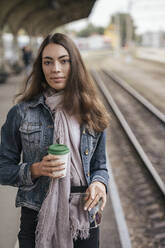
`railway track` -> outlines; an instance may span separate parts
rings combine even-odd
[[[109,72],[102,71],[100,72],[92,71],[93,76],[104,97],[107,107],[111,109],[112,122],[111,139],[111,151],[109,152],[110,160],[112,157],[112,166],[118,178],[120,196],[124,204],[124,209],[133,246],[139,248],[157,247],[161,248],[165,247],[165,211],[164,207],[165,201],[165,172],[164,168],[165,160],[165,154],[164,150],[165,144],[165,138],[164,115],[144,99],[141,101],[142,97],[134,91],[135,95],[130,92],[116,77]],[[134,215],[130,217],[130,212]],[[138,97],[134,98],[136,94]]]

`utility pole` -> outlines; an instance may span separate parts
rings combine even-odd
[[[117,43],[116,46],[116,54],[115,52],[116,56],[119,56],[120,55],[121,45],[121,41],[120,26],[120,13],[116,13],[115,18],[115,26],[116,40],[117,40],[116,43]]]
[[[127,44],[128,48],[131,48],[132,46],[133,30],[133,25],[131,17],[131,11],[133,3],[133,0],[128,0],[127,12],[128,12],[126,20],[128,21],[126,21],[127,25],[127,37],[126,35]]]
[[[127,47],[128,51],[127,49],[127,54],[125,58],[125,59],[127,63],[131,63],[132,61],[134,51],[133,46],[133,23],[131,13],[133,2],[133,0],[128,0],[127,10],[126,21],[127,26],[126,29],[126,41]]]

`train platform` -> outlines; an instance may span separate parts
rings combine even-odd
[[[144,59],[157,62],[164,63],[165,63],[165,48],[159,49],[161,48],[150,48],[138,47],[140,48],[136,48],[136,52],[135,53],[137,58],[142,59]]]

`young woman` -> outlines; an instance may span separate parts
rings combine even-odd
[[[42,43],[33,66],[33,70],[26,83],[24,91],[19,94],[20,98],[17,104],[9,111],[6,121],[1,130],[0,163],[0,184],[15,186],[19,187],[16,199],[16,207],[21,207],[21,219],[20,230],[18,236],[20,248],[51,248],[55,247],[62,248],[81,248],[86,247],[95,248],[99,247],[99,228],[95,226],[97,212],[92,212],[100,200],[102,200],[101,209],[102,211],[106,202],[106,191],[109,177],[106,165],[105,142],[105,129],[109,123],[109,117],[104,107],[98,97],[94,84],[88,74],[79,52],[77,48],[70,38],[63,34],[57,33],[53,35],[48,35]],[[67,167],[67,175],[63,177],[64,164],[60,162],[56,155],[48,154],[48,146],[54,143],[65,144],[70,148],[70,155]],[[77,195],[81,198],[85,192],[85,202],[75,200]],[[61,171],[61,176],[54,177],[54,171]]]

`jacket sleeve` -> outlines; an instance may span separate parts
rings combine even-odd
[[[100,136],[98,141],[97,146],[92,157],[91,162],[90,171],[91,179],[91,183],[95,181],[98,181],[104,183],[106,187],[106,191],[108,188],[109,175],[106,162],[106,135],[105,131],[103,131]]]
[[[0,184],[5,185],[16,186],[31,185],[33,184],[29,167],[31,166],[26,163],[20,163],[21,154],[22,150],[22,146],[20,134],[19,129],[21,121],[21,117],[18,105],[14,105],[16,106],[12,107],[7,116],[6,123],[2,126],[1,133],[0,155]]]

